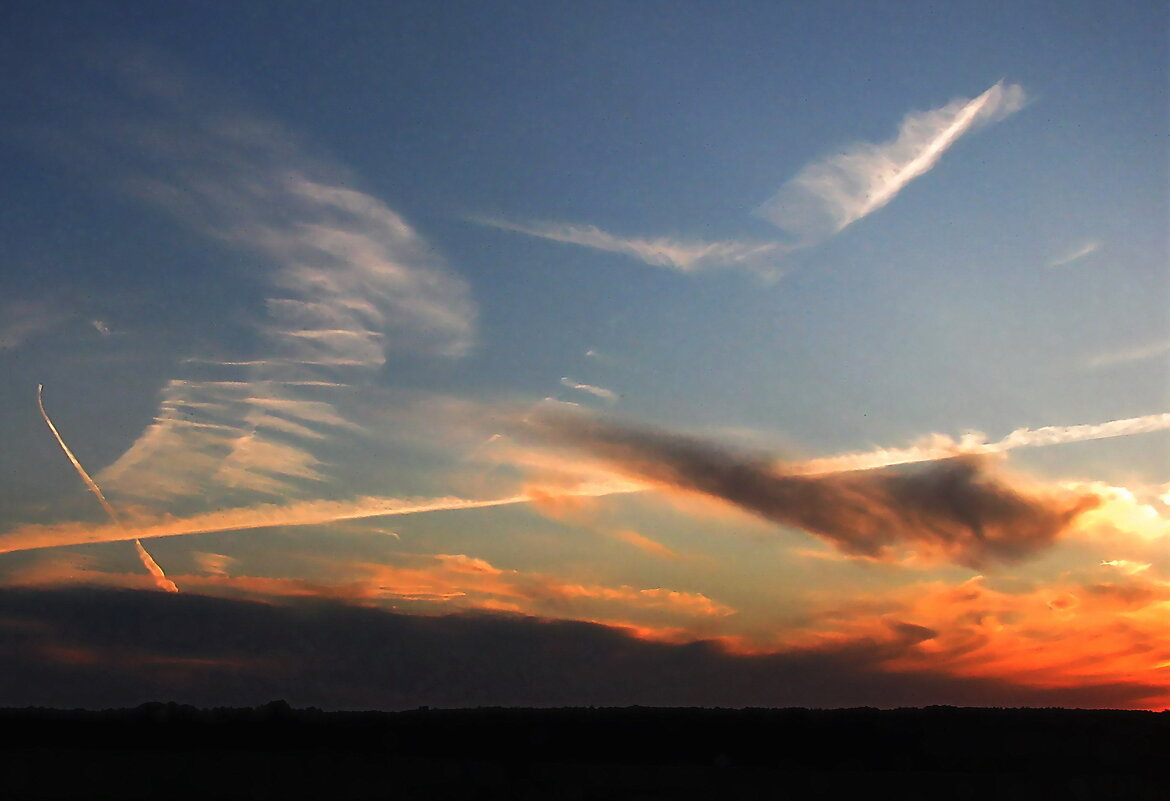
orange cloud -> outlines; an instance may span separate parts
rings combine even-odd
[[[571,581],[545,574],[498,568],[485,560],[461,554],[403,556],[400,564],[362,562],[330,563],[327,568],[346,577],[341,581],[313,581],[297,578],[227,574],[222,560],[211,560],[219,570],[211,574],[175,576],[189,591],[201,594],[243,598],[320,597],[367,605],[393,604],[423,615],[475,610],[511,612],[545,618],[598,622],[659,632],[658,638],[678,639],[687,631],[692,637],[705,634],[711,625],[735,612],[701,593],[657,587],[643,588]],[[73,554],[47,558],[7,580],[6,585],[31,587],[82,584],[144,589],[151,585],[147,576],[98,570],[91,559]]]
[[[892,649],[882,668],[895,672],[929,671],[960,677],[1004,679],[1020,685],[1049,689],[1125,683],[1149,686],[1149,708],[1170,706],[1170,582],[1139,578],[1113,576],[1064,581],[1017,594],[991,588],[982,576],[955,586],[932,583],[898,591],[888,597],[870,599],[871,609],[865,613],[856,605],[843,607],[822,619],[823,630],[805,633],[787,645],[805,649],[826,643],[893,641],[910,626],[921,636]]]
[[[662,544],[630,529],[620,529],[608,531],[608,536],[637,548],[653,556],[674,560],[683,559],[682,555]]]

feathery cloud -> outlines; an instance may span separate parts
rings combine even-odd
[[[95,125],[86,144],[131,173],[117,178],[135,195],[200,232],[261,259],[267,293],[264,318],[256,321],[256,351],[231,359],[192,359],[204,367],[165,384],[157,417],[136,442],[99,476],[111,491],[146,500],[207,497],[212,491],[293,496],[328,477],[316,449],[327,433],[353,426],[336,413],[336,403],[348,386],[370,381],[392,353],[401,351],[449,356],[466,354],[473,342],[476,311],[466,282],[451,273],[425,241],[382,200],[353,188],[344,168],[308,155],[279,124],[229,106],[195,87],[158,58],[138,55],[120,66],[138,102],[113,124]],[[214,380],[201,377],[214,367]]]
[[[1102,354],[1092,358],[1084,365],[1089,369],[1096,369],[1129,362],[1141,361],[1157,357],[1170,352],[1170,341],[1150,344],[1142,347]]]
[[[568,377],[563,377],[559,380],[561,385],[574,390],[585,392],[606,401],[615,402],[618,398],[617,393],[605,388],[593,385],[578,382]]]
[[[985,125],[1000,120],[1023,107],[1025,96],[1021,86],[999,82],[974,99],[960,98],[931,111],[910,113],[904,118],[895,139],[880,143],[861,142],[845,147],[836,154],[807,166],[756,210],[757,214],[773,223],[790,235],[798,246],[810,246],[830,236],[888,204],[904,187],[933,168],[945,152],[964,135]]]
[[[847,146],[835,155],[808,165],[754,212],[789,234],[790,241],[745,242],[730,240],[712,242],[618,236],[592,225],[536,221],[521,223],[493,218],[472,218],[475,222],[536,237],[623,254],[648,264],[689,273],[717,267],[741,267],[775,278],[778,261],[791,250],[812,246],[888,204],[907,184],[929,171],[949,148],[965,134],[1010,115],[1024,106],[1025,96],[1021,86],[999,82],[974,99],[962,98],[936,109],[906,115],[894,140],[875,144],[863,142]]]
[[[721,241],[717,242],[683,241],[666,238],[649,239],[617,236],[592,225],[579,225],[536,221],[524,224],[489,218],[473,218],[477,223],[563,243],[573,244],[626,255],[652,266],[663,267],[686,273],[717,267],[742,267],[766,271],[774,258],[782,254],[783,246],[775,242],[755,242]]]
[[[1080,259],[1099,250],[1103,244],[1099,241],[1093,240],[1085,242],[1050,262],[1048,266],[1053,268],[1063,266]]]
[[[878,468],[937,460],[965,454],[993,454],[1026,447],[1037,447],[1134,435],[1170,429],[1170,413],[1156,413],[1138,417],[1113,420],[1102,423],[1065,426],[1023,427],[1014,430],[998,441],[989,442],[983,432],[967,432],[957,439],[936,433],[923,437],[907,448],[882,448],[790,463],[781,463],[779,468],[794,474],[806,475]]]

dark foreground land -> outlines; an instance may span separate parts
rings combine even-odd
[[[326,713],[275,702],[259,708],[202,710],[173,704],[147,704],[134,709],[96,712],[35,709],[0,710],[0,724],[8,744],[0,757],[0,798],[152,798],[572,799],[748,799],[817,798],[1170,799],[1170,712],[960,708],[811,710],[799,709],[522,709],[418,710],[394,713]]]

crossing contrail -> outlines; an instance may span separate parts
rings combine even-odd
[[[43,404],[43,384],[37,384],[37,404],[42,417],[67,457],[90,491],[94,494],[114,525],[120,529],[124,529],[122,522],[98,485],[91,477],[76,458],[49,417]],[[134,538],[134,544],[138,555],[145,568],[151,575],[159,588],[169,592],[178,592],[177,586],[167,578],[163,570],[141,544],[140,539]]]

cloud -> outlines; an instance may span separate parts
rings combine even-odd
[[[740,267],[775,278],[778,260],[794,249],[812,246],[889,203],[908,183],[929,171],[949,148],[965,134],[1020,110],[1026,100],[1021,86],[999,82],[974,99],[961,98],[935,110],[911,113],[903,119],[897,138],[879,144],[863,142],[843,147],[838,154],[807,166],[754,212],[789,234],[790,241],[703,241],[619,236],[591,225],[536,221],[521,223],[493,218],[473,218],[474,222],[535,237],[626,255],[650,265],[690,273],[713,268]]]
[[[70,318],[69,314],[46,302],[19,300],[10,300],[0,303],[0,351],[15,349],[37,335],[51,330]]]
[[[1089,369],[1096,369],[1129,362],[1140,361],[1157,357],[1170,352],[1170,341],[1150,344],[1142,347],[1102,354],[1092,358],[1084,365]]]
[[[542,497],[559,495],[593,497],[641,491],[645,485],[611,480],[607,482],[552,488],[491,499],[471,499],[456,497],[409,499],[381,497],[364,497],[343,501],[305,501],[282,505],[265,504],[227,509],[185,517],[163,516],[142,516],[124,520],[122,525],[99,525],[77,522],[42,525],[31,524],[18,526],[0,535],[0,553],[64,546],[229,531],[240,531],[282,526],[320,525],[342,521],[443,511],[486,508],[527,503]]]
[[[52,590],[0,589],[0,705],[104,708],[133,705],[160,698],[206,707],[253,705],[284,697],[293,707],[315,706],[326,709],[405,709],[418,707],[549,706],[825,707],[955,705],[992,706],[1151,707],[1167,698],[1164,683],[1149,681],[1145,675],[1083,677],[1052,687],[1001,677],[955,676],[922,664],[892,671],[886,665],[933,642],[923,630],[885,626],[871,636],[757,655],[735,655],[712,643],[673,644],[639,639],[620,629],[582,622],[548,621],[513,615],[466,614],[422,617],[317,600],[263,603],[202,596],[76,588]]]
[[[1021,86],[1000,82],[973,99],[960,98],[931,111],[910,113],[904,118],[895,139],[880,143],[861,142],[841,148],[838,153],[807,166],[756,210],[757,214],[773,223],[793,237],[797,246],[809,246],[839,232],[849,225],[885,206],[908,184],[934,167],[945,152],[963,136],[987,124],[1000,120],[1023,107],[1025,99]]]
[[[614,402],[618,399],[618,395],[611,390],[601,387],[577,382],[569,377],[562,377],[560,381],[561,385],[571,389],[581,391],[610,402]]]
[[[604,422],[574,414],[546,412],[530,423],[530,431],[546,440],[578,448],[604,460],[623,473],[664,486],[714,497],[777,523],[800,528],[821,537],[845,553],[889,559],[895,547],[908,547],[970,567],[1021,560],[1050,546],[1077,517],[1100,502],[1093,494],[1066,492],[1025,493],[989,473],[985,459],[973,456],[953,457],[913,468],[853,472],[811,476],[782,472],[773,460],[737,453],[713,443],[684,436]]]
[[[659,542],[630,529],[618,529],[607,532],[607,536],[625,543],[653,556],[674,560],[678,560],[684,558],[680,554]]]
[[[115,64],[132,104],[111,95],[105,121],[80,124],[81,147],[93,153],[95,162],[119,165],[115,181],[145,203],[165,211],[190,228],[258,259],[265,296],[263,317],[255,321],[256,342],[252,351],[225,358],[196,354],[183,365],[187,372],[166,383],[156,419],[116,462],[98,475],[111,492],[144,500],[205,499],[229,494],[298,495],[328,478],[327,466],[317,454],[320,442],[339,429],[354,428],[335,411],[347,387],[370,382],[391,355],[402,352],[452,357],[467,354],[474,341],[476,310],[466,283],[450,272],[429,244],[381,200],[356,188],[344,168],[307,153],[281,125],[231,105],[199,88],[158,56],[135,53]]]
[[[813,459],[794,463],[780,463],[783,470],[796,474],[807,475],[869,469],[939,460],[965,454],[994,454],[1027,447],[1038,447],[1135,435],[1170,429],[1170,413],[1155,413],[1138,417],[1118,419],[1101,423],[1066,426],[1022,427],[1014,430],[999,440],[990,442],[982,432],[966,432],[958,440],[944,434],[934,433],[923,437],[907,448],[882,448]]]
[[[743,267],[767,272],[772,261],[784,252],[781,244],[774,242],[751,243],[734,241],[705,242],[699,241],[681,241],[664,238],[649,239],[617,236],[595,226],[545,222],[516,223],[492,218],[472,218],[475,222],[501,229],[559,242],[578,245],[629,256],[652,266],[663,267],[686,273],[717,267]]]
[[[892,620],[907,621],[934,633],[930,638],[904,650],[885,664],[888,670],[931,670],[964,677],[1003,678],[1049,689],[1070,688],[1096,682],[1137,681],[1155,689],[1161,704],[1170,698],[1170,685],[1165,678],[1165,665],[1170,659],[1170,646],[1163,635],[1170,622],[1170,583],[1134,576],[1098,575],[1104,566],[1095,573],[1063,576],[1061,580],[1013,591],[996,587],[981,575],[956,586],[933,582],[896,589],[886,595],[857,599],[837,610],[812,610],[816,632],[793,643],[791,647],[808,647],[828,641],[853,641],[879,636]],[[870,609],[862,611],[858,602],[863,600]]]
[[[643,587],[582,581],[541,572],[500,568],[483,559],[461,554],[392,554],[386,562],[311,560],[317,568],[326,567],[329,574],[339,578],[314,580],[248,574],[245,564],[234,565],[233,576],[224,569],[236,560],[204,554],[196,561],[203,570],[202,575],[176,576],[187,590],[209,595],[270,600],[312,596],[394,608],[412,614],[447,614],[459,611],[487,610],[515,612],[550,619],[582,620],[632,628],[642,636],[655,639],[695,638],[735,611],[700,592],[682,591],[659,586]],[[142,589],[142,576],[97,570],[74,554],[63,557],[54,556],[35,563],[4,582],[9,586],[48,587],[81,584]]]
[[[1099,241],[1091,240],[1081,244],[1059,257],[1050,262],[1048,266],[1053,268],[1063,266],[1082,258],[1099,250],[1103,244]]]
[[[342,566],[345,576],[354,576],[350,584],[363,587],[362,596],[372,599],[422,602],[423,606],[414,606],[410,611],[435,613],[437,604],[447,610],[505,610],[546,618],[583,620],[632,627],[653,638],[673,638],[693,633],[692,627],[733,614],[734,610],[699,592],[689,592],[660,587],[643,588],[578,581],[542,573],[498,568],[487,561],[462,554],[439,554],[407,557],[406,564],[355,563]]]

